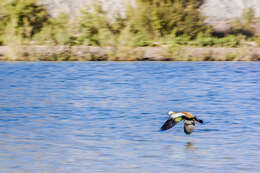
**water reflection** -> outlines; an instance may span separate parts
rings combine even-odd
[[[187,142],[185,146],[186,146],[186,149],[191,150],[195,150],[196,148],[193,144],[192,142]]]

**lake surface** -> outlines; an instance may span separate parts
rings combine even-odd
[[[254,62],[91,62],[68,62],[64,63],[44,62],[26,62],[16,63],[0,62],[0,173],[7,173],[92,173],[96,172],[115,173],[165,173],[198,172],[202,173],[217,172],[232,172],[236,173],[245,172],[260,172],[260,62]],[[173,128],[164,132],[160,132],[160,127],[167,119],[169,110],[192,112],[206,123],[202,124],[197,124],[194,132],[190,135],[186,135],[183,131],[183,123],[179,123]]]

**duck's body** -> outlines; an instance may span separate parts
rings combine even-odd
[[[187,134],[191,134],[195,128],[195,123],[198,122],[202,124],[203,122],[203,121],[199,119],[195,116],[192,114],[188,112],[176,112],[170,111],[169,113],[170,117],[168,119],[163,125],[161,128],[162,131],[167,130],[173,127],[179,122],[183,120],[184,120],[184,132]]]
[[[195,121],[191,120],[184,120],[184,132],[187,134],[191,134],[192,132],[195,128]]]

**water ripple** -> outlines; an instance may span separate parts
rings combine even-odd
[[[24,62],[16,63],[0,62],[0,168],[1,172],[91,172],[170,172],[227,172],[260,172],[260,167],[256,164],[260,161],[259,154],[260,121],[259,117],[260,73],[259,63],[208,62],[133,62],[125,63],[103,62],[80,62],[64,63],[42,62],[30,63]],[[197,116],[205,121],[204,125],[197,124],[194,133],[186,136],[183,131],[183,124],[179,123],[173,128],[164,132],[159,131],[162,124],[168,117],[168,110],[193,112]]]

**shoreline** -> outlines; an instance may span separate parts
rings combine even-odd
[[[220,47],[195,47],[183,46],[171,47],[167,46],[147,47],[107,47],[85,46],[33,46],[0,46],[0,61],[260,61],[260,47],[240,47],[236,48]]]

